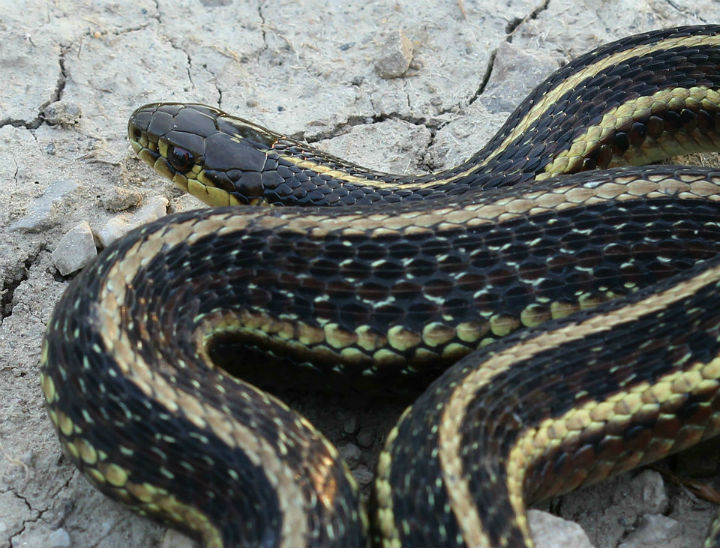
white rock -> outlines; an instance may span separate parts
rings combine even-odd
[[[96,257],[97,253],[90,225],[86,221],[82,221],[65,234],[61,239],[52,254],[52,259],[56,267],[61,275],[65,276],[86,266]]]
[[[161,548],[197,548],[197,543],[185,535],[170,528],[164,535],[161,545]]]
[[[53,548],[62,548],[66,547],[71,546],[71,540],[69,535],[67,531],[63,528],[59,528],[52,532],[48,537],[48,545]]]
[[[167,214],[167,208],[169,203],[167,199],[161,196],[153,196],[147,200],[145,204],[132,214],[121,214],[111,219],[107,223],[103,228],[98,231],[98,238],[101,244],[106,247],[114,241],[121,237],[132,229],[155,220]]]
[[[45,191],[42,196],[38,198],[25,215],[10,225],[10,230],[14,231],[31,232],[37,232],[47,228],[57,223],[57,206],[62,202],[66,195],[73,191],[79,186],[78,182],[71,180],[58,180],[51,184]]]
[[[563,519],[543,511],[531,509],[528,512],[529,527],[537,548],[594,548],[585,532],[577,523]]]
[[[647,514],[642,517],[640,526],[628,536],[624,542],[618,548],[680,548],[683,546],[687,546],[686,541],[683,537],[684,529],[682,523],[663,515],[655,514]]]
[[[632,488],[639,491],[642,507],[637,511],[642,514],[663,514],[668,507],[669,501],[662,476],[656,471],[647,469],[641,472],[631,483]]]
[[[386,79],[398,78],[404,75],[408,69],[413,55],[413,45],[409,38],[400,30],[389,38],[384,45],[384,49],[383,56],[376,62],[375,69],[380,77]]]

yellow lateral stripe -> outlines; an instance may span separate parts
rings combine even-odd
[[[594,316],[582,322],[573,322],[553,331],[542,333],[490,357],[480,366],[475,367],[463,380],[451,395],[444,408],[438,432],[439,459],[446,492],[466,543],[471,546],[489,545],[477,508],[473,505],[468,478],[464,474],[461,458],[462,450],[460,443],[462,437],[460,429],[470,404],[478,390],[491,382],[494,377],[512,367],[519,359],[528,360],[540,353],[584,338],[592,334],[612,329],[619,325],[631,323],[643,315],[658,312],[674,303],[690,296],[706,285],[720,281],[720,266],[707,270],[660,293],[652,294],[645,299],[602,315]],[[521,496],[511,501],[518,516],[525,515]],[[529,539],[527,524],[523,519],[519,524],[525,536]]]
[[[651,95],[638,97],[609,110],[603,117],[599,124],[588,127],[584,133],[575,138],[569,147],[557,155],[554,160],[545,167],[545,173],[549,176],[564,173],[578,171],[585,156],[596,145],[620,128],[625,127],[633,120],[646,118],[655,112],[658,105],[666,105],[676,103],[706,107],[716,111],[720,105],[720,93],[715,90],[702,86],[690,88],[677,88],[661,90]],[[663,149],[658,149],[659,158],[665,157]]]
[[[512,506],[519,515],[524,515],[523,484],[528,466],[543,454],[548,453],[566,441],[571,431],[579,433],[594,426],[596,430],[602,429],[609,415],[616,416],[623,414],[628,417],[636,412],[662,412],[663,404],[670,406],[681,404],[683,393],[698,394],[716,389],[720,382],[720,358],[716,358],[707,363],[698,362],[683,370],[676,370],[662,376],[651,384],[645,381],[620,392],[611,395],[603,401],[591,400],[581,406],[569,410],[561,416],[544,420],[538,425],[523,432],[516,441],[508,456],[507,463],[508,476],[507,486]],[[618,473],[640,465],[643,453],[637,452],[628,462],[620,461],[613,466],[612,473]],[[676,394],[675,388],[683,390],[682,394]],[[701,437],[702,432],[698,431],[696,436]]]
[[[526,131],[529,126],[543,116],[550,106],[555,104],[565,92],[578,86],[582,80],[595,76],[604,70],[634,57],[640,57],[658,51],[663,51],[682,46],[687,47],[720,45],[720,36],[700,35],[669,38],[662,41],[635,47],[608,56],[596,63],[587,66],[561,82],[559,86],[546,93],[541,100],[536,104],[513,130],[498,148],[486,159],[485,163],[504,149],[513,141]]]
[[[464,227],[470,228],[507,221],[526,215],[540,214],[572,208],[580,204],[589,205],[601,203],[611,199],[620,201],[633,200],[643,197],[675,197],[679,199],[704,199],[717,200],[720,196],[720,178],[694,177],[690,174],[679,177],[658,176],[642,179],[637,176],[619,177],[612,180],[603,179],[600,173],[601,184],[591,179],[582,185],[569,185],[557,186],[541,191],[530,188],[522,195],[500,197],[485,204],[481,201],[462,206],[447,206],[428,211],[415,211],[388,213],[353,213],[346,215],[299,215],[285,220],[270,216],[264,216],[258,219],[257,225],[268,230],[281,224],[284,230],[304,233],[311,229],[313,238],[321,238],[333,231],[341,230],[350,237],[382,226],[386,234],[408,230],[420,232],[424,230],[435,230],[439,233]]]
[[[109,355],[113,355],[126,380],[133,383],[151,400],[165,407],[170,414],[177,414],[181,410],[187,419],[200,429],[208,429],[229,447],[241,447],[252,463],[265,471],[267,479],[276,493],[284,493],[278,500],[282,519],[280,544],[287,546],[301,546],[306,543],[308,528],[306,516],[306,502],[292,468],[286,466],[273,447],[245,425],[229,420],[225,412],[212,406],[176,385],[172,385],[160,375],[153,371],[137,350],[138,343],[121,324],[117,311],[125,306],[127,288],[132,286],[132,279],[142,265],[143,257],[153,257],[166,245],[171,246],[183,242],[192,243],[207,232],[221,232],[224,227],[224,216],[215,216],[201,222],[188,221],[174,225],[172,229],[157,232],[137,241],[124,255],[124,260],[111,266],[104,281],[95,310],[103,345]],[[274,402],[285,409],[284,404],[248,384],[242,383],[248,390],[256,393],[261,399]]]

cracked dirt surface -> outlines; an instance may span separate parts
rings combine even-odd
[[[190,0],[175,2],[140,0],[133,2],[66,0],[25,2],[22,10],[8,0],[0,0],[0,65],[4,84],[0,89],[0,369],[0,546],[149,546],[169,543],[165,528],[138,517],[94,491],[64,459],[45,413],[38,383],[39,344],[50,312],[68,283],[53,266],[50,255],[63,235],[83,219],[96,231],[119,211],[108,198],[130,191],[146,199],[166,195],[172,212],[199,206],[133,159],[125,135],[127,118],[135,107],[150,101],[190,101],[210,104],[374,168],[405,173],[447,167],[470,155],[488,140],[522,98],[560,64],[602,43],[654,28],[719,21],[720,5],[711,1],[552,0],[462,1],[438,3],[427,0],[359,3],[351,8],[329,0],[273,1]],[[368,482],[381,439],[405,403],[289,395],[285,398],[316,422],[353,462],[352,467],[363,485]],[[616,546],[637,526],[639,515],[631,498],[633,475],[549,503],[553,511],[580,521],[597,548]],[[682,524],[683,536],[674,546],[698,546],[714,510],[678,487],[666,487],[673,496],[667,513]],[[389,37],[401,30],[415,46],[411,67],[403,78],[384,80],[373,69]]]

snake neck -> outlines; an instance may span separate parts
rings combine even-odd
[[[418,176],[399,176],[366,169],[262,127],[205,105],[154,104],[139,108],[129,120],[129,137],[140,157],[178,185],[210,205],[263,204],[343,206],[357,206],[460,195],[480,189],[506,187],[582,171],[648,163],[680,154],[717,149],[720,144],[715,128],[720,116],[720,57],[718,25],[695,28],[681,28],[640,35],[602,47],[571,62],[538,86],[510,117],[486,147],[461,164],[449,170]]]

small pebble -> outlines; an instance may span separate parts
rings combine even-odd
[[[140,206],[142,202],[142,197],[141,193],[135,190],[122,187],[113,187],[111,191],[100,200],[102,205],[107,211],[118,212]]]
[[[161,548],[197,548],[198,544],[187,536],[173,529],[168,529],[164,536],[161,544]]]
[[[358,428],[357,423],[357,417],[354,415],[349,415],[343,422],[343,431],[347,434],[351,434],[357,431]]]
[[[532,509],[527,512],[530,530],[537,548],[594,548],[584,530],[577,523],[560,518],[547,512]]]
[[[364,487],[369,485],[373,482],[374,476],[370,469],[363,465],[360,465],[352,470],[352,474],[360,487]]]
[[[76,181],[68,180],[59,180],[52,183],[39,198],[37,198],[25,216],[22,217],[10,225],[10,230],[14,231],[29,232],[37,232],[49,228],[58,222],[57,205],[62,202],[65,196],[73,191],[79,186]]]
[[[381,58],[376,61],[375,68],[376,72],[381,78],[386,79],[398,78],[404,75],[407,71],[412,60],[413,52],[413,46],[411,41],[401,30],[391,36],[383,46],[383,54]]]
[[[356,445],[352,443],[347,443],[340,448],[339,451],[341,457],[345,461],[349,468],[353,469],[358,465],[361,457],[361,452],[360,448]]]
[[[105,247],[131,230],[139,226],[150,222],[164,216],[167,212],[168,200],[161,196],[155,196],[148,199],[145,204],[132,214],[121,214],[109,220],[105,226],[98,233],[98,238],[101,244]]]
[[[83,221],[76,225],[61,238],[52,254],[52,259],[54,264],[61,275],[65,276],[86,266],[96,257],[97,253],[94,240],[90,226],[86,221]]]
[[[358,432],[356,436],[356,440],[359,446],[364,448],[368,448],[372,447],[375,441],[376,437],[376,432],[374,428],[368,427],[362,427]]]
[[[662,476],[656,471],[647,469],[643,471],[631,481],[631,488],[639,491],[639,497],[641,504],[638,510],[638,514],[661,514],[665,512],[669,505],[669,501]]]
[[[66,547],[71,546],[71,540],[68,532],[64,528],[59,528],[52,532],[48,537],[48,546],[55,548],[62,548]]]
[[[629,534],[625,541],[620,544],[618,548],[670,548],[676,546],[683,546],[686,544],[671,542],[675,539],[678,539],[684,532],[684,526],[679,522],[666,516],[657,514],[646,514],[641,519],[640,525],[636,530]]]
[[[65,127],[69,127],[77,124],[82,116],[81,108],[75,103],[63,101],[56,101],[46,106],[42,112],[44,118],[47,123],[51,125],[59,125]]]

